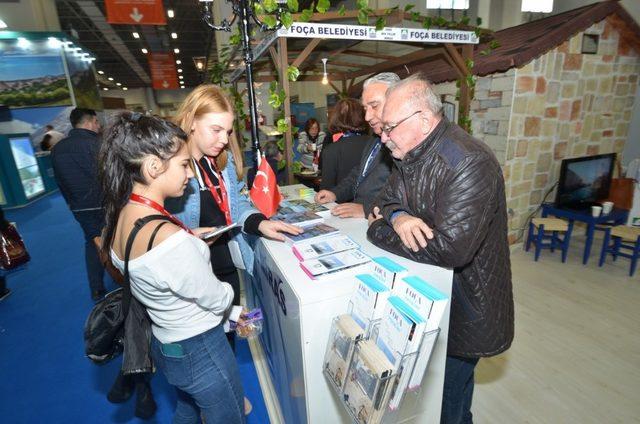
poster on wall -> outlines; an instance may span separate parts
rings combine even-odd
[[[73,93],[77,107],[87,108],[95,110],[102,110],[103,106],[93,68],[90,62],[83,60],[70,51],[65,51],[65,57],[70,78],[73,89]]]
[[[45,41],[34,41],[20,47],[16,39],[8,39],[0,42],[0,103],[11,108],[36,107],[43,107],[72,105],[72,101],[65,72],[62,56],[59,49],[52,49],[48,48]]]

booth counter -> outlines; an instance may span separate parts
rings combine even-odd
[[[322,281],[311,280],[302,270],[289,245],[260,238],[255,250],[256,258],[253,277],[246,283],[246,297],[249,308],[261,307],[265,316],[264,330],[259,339],[269,366],[272,380],[284,421],[289,424],[310,423],[350,423],[351,419],[323,374],[323,359],[333,317],[348,312],[350,297],[355,288],[355,278],[351,276]],[[439,423],[443,387],[449,319],[449,305],[440,324],[441,331],[420,390],[406,395],[396,422]],[[339,229],[359,244],[363,252],[372,257],[385,256],[407,268],[409,275],[418,275],[450,298],[453,272],[439,267],[421,264],[396,256],[376,247],[366,239],[367,221],[363,219],[342,219],[331,217],[324,222]],[[289,199],[297,198],[301,185],[280,188]]]

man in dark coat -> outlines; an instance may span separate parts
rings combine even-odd
[[[365,119],[371,127],[377,136],[372,138],[365,147],[358,167],[353,168],[351,172],[336,186],[329,190],[320,190],[316,195],[315,200],[319,203],[337,202],[342,203],[332,210],[333,214],[342,218],[355,217],[365,218],[372,210],[374,200],[379,194],[391,173],[392,159],[388,150],[383,148],[379,137],[382,131],[381,116],[384,104],[385,93],[389,85],[401,79],[394,73],[381,73],[365,81],[363,85],[362,103],[365,110]]]
[[[442,116],[442,104],[428,82],[420,76],[413,76],[391,86],[387,92],[383,115],[383,141],[396,161],[397,168],[369,219],[368,238],[377,246],[415,261],[453,269],[453,284],[442,414],[442,423],[470,423],[472,419],[470,410],[473,392],[473,372],[479,358],[497,355],[510,347],[514,335],[513,304],[509,249],[507,238],[507,216],[503,174],[495,156],[486,144],[472,137],[461,128]]]
[[[51,157],[56,181],[64,198],[75,218],[82,228],[85,239],[85,259],[92,299],[96,301],[102,298],[105,293],[103,278],[104,274],[104,267],[100,259],[93,238],[100,237],[104,223],[104,213],[102,207],[102,194],[97,177],[97,157],[100,146],[100,142],[97,134],[100,129],[100,124],[94,111],[90,109],[76,108],[70,113],[70,120],[73,127],[69,132],[68,136],[54,146]]]

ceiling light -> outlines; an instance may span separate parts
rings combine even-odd
[[[170,18],[174,18],[175,14],[174,16],[174,11],[172,9],[168,9],[167,12],[168,17]]]
[[[126,87],[122,87],[123,92],[124,91],[127,91],[129,89]]]
[[[121,83],[116,83],[117,86],[121,86]]]
[[[1,19],[0,20],[0,30],[8,28],[7,27],[7,26],[5,22]]]
[[[106,87],[103,88],[104,91],[108,91],[110,89]]]
[[[179,54],[180,53],[180,49],[178,48],[174,48],[174,52],[175,54]]]
[[[133,37],[133,38],[138,39],[140,38],[140,36],[138,32],[134,32],[132,33]]]
[[[177,70],[178,73],[182,73],[184,71],[180,68],[178,69]]]
[[[145,48],[142,48],[141,50],[143,54],[147,54],[148,52],[149,51]]]
[[[176,60],[176,64],[180,65],[182,63],[181,60],[177,59],[179,60]]]
[[[177,39],[178,37],[177,33],[173,32],[171,34],[171,38],[173,39]]]
[[[323,85],[327,85],[329,81],[328,82],[328,77],[327,70],[326,66],[328,58],[322,58],[323,68],[323,74],[322,83]]]
[[[179,79],[183,80],[182,79],[185,77],[183,75],[179,75]]]
[[[113,81],[113,78],[112,77],[108,77],[109,82],[110,81]]]
[[[104,71],[100,70],[96,71],[99,73],[97,74],[103,75],[104,73]]]
[[[185,89],[185,86],[181,86],[181,89]]]
[[[30,41],[23,37],[18,37],[18,41],[17,44],[19,48],[27,48],[31,45]]]
[[[61,47],[62,43],[57,38],[53,37],[48,37],[48,42],[47,44],[49,48],[53,49],[57,49]]]

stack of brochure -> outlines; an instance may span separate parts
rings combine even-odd
[[[293,212],[282,214],[278,213],[271,218],[272,220],[281,221],[293,225],[304,227],[324,222],[324,218],[319,215],[309,211],[305,211],[303,212]]]
[[[300,199],[294,199],[281,202],[280,206],[284,211],[295,212],[305,212],[307,211],[315,213],[324,217],[328,217],[330,214],[330,210],[337,204],[332,203],[324,204],[313,203],[306,200]]]
[[[388,298],[392,292],[386,286],[371,275],[367,274],[356,275],[357,283],[356,289],[351,298],[351,302],[353,307],[351,315],[362,329],[368,329],[372,321],[381,318]]]
[[[312,259],[300,262],[300,265],[303,270],[310,278],[315,280],[336,277],[339,271],[341,276],[347,276],[343,272],[348,270],[352,273],[356,273],[361,271],[362,267],[370,262],[370,258],[359,250],[353,249]]]
[[[289,244],[294,244],[300,242],[318,238],[324,236],[332,235],[340,233],[338,229],[329,225],[322,223],[313,225],[304,228],[304,232],[298,235],[293,235],[286,233],[283,234],[285,238],[285,242]]]
[[[327,350],[325,354],[324,366],[327,373],[330,376],[337,389],[342,390],[350,362],[355,342],[364,336],[364,332],[348,314],[339,316],[335,320],[335,324],[332,330]]]
[[[295,243],[292,248],[293,252],[300,261],[304,261],[330,255],[348,250],[360,248],[358,244],[354,242],[351,238],[342,234],[338,233],[329,236],[302,241]]]
[[[390,289],[393,289],[396,281],[407,275],[407,269],[386,257],[376,257],[372,259],[372,272],[375,277]]]
[[[353,356],[349,370],[349,375],[344,386],[343,395],[344,402],[358,422],[364,424],[376,424],[382,421],[392,388],[395,377],[393,373],[393,366],[373,341],[366,340],[359,342]]]

